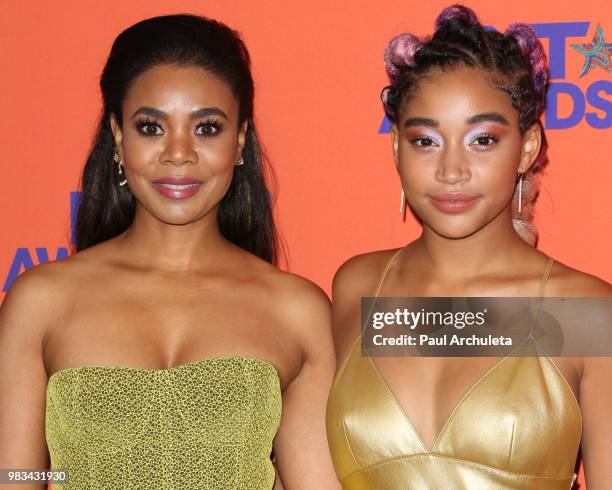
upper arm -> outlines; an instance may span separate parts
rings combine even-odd
[[[583,359],[582,375],[580,379],[579,396],[580,406],[583,422],[583,430],[581,448],[587,486],[588,490],[606,490],[612,487],[612,435],[612,382],[612,357],[593,357]],[[566,296],[604,297],[609,301],[612,297],[612,286],[598,278],[580,273],[570,276],[566,290],[561,292]],[[608,302],[601,312],[590,311],[584,315],[590,318],[592,322],[602,322],[601,328],[611,329]],[[590,327],[595,329],[595,324]]]
[[[38,269],[26,272],[16,280],[7,294],[0,310],[0,468],[22,468],[45,469],[48,464],[48,453],[45,438],[45,403],[47,376],[43,356],[43,350],[47,326],[53,317],[55,308],[53,281],[49,281],[48,275]]]
[[[316,286],[310,283],[305,287],[301,287],[299,292],[292,293],[293,300],[289,300],[286,313],[287,321],[294,335],[298,338],[304,353],[302,366],[300,372],[285,389],[283,395],[283,410],[280,428],[275,439],[274,447],[278,469],[285,488],[292,489],[300,489],[323,488],[327,489],[340,488],[332,465],[326,436],[325,419],[326,405],[335,370],[335,358],[330,329],[330,307],[328,297]]]
[[[612,357],[598,357],[585,360],[580,386],[580,405],[583,421],[582,452],[586,481],[588,490],[606,490],[612,487],[612,467],[610,463],[612,459],[612,418],[610,414],[612,410]]]

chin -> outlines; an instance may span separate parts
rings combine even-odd
[[[187,212],[186,210],[182,210],[179,212],[170,212],[166,209],[156,213],[151,213],[156,219],[166,224],[175,225],[184,225],[195,222],[202,217],[202,213],[192,212]]]
[[[179,217],[175,217],[167,218],[160,217],[159,220],[164,223],[170,225],[175,225],[179,226],[182,225],[186,225],[195,221],[195,219],[191,219]]]
[[[423,224],[436,234],[444,238],[451,239],[463,239],[472,236],[486,226],[486,223],[468,223],[464,222],[446,223],[434,222],[433,220],[429,222],[423,222]]]

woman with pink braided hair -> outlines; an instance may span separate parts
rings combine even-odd
[[[488,489],[555,490],[573,487],[577,456],[581,446],[588,490],[612,489],[612,420],[609,416],[612,409],[611,358],[549,357],[545,355],[508,355],[496,363],[485,357],[373,357],[362,354],[361,325],[367,327],[370,315],[361,320],[361,297],[525,297],[612,296],[611,284],[561,264],[536,249],[537,234],[532,221],[538,174],[546,162],[546,143],[540,119],[546,101],[547,67],[545,52],[530,26],[512,23],[503,33],[483,28],[472,9],[453,4],[438,15],[433,36],[422,38],[403,33],[390,41],[383,56],[390,82],[381,93],[384,109],[391,120],[393,157],[401,180],[402,213],[406,202],[423,227],[420,237],[404,247],[360,255],[347,261],[337,272],[333,285],[334,338],[339,365],[327,405],[327,433],[334,466],[343,489]],[[533,344],[521,343],[531,353]]]

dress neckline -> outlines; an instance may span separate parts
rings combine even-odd
[[[155,374],[161,374],[173,372],[207,363],[230,361],[249,361],[254,362],[266,367],[275,373],[276,378],[280,381],[280,376],[276,367],[270,362],[257,358],[245,356],[219,356],[205,358],[195,361],[189,362],[166,368],[154,369],[138,367],[122,366],[111,366],[91,365],[63,368],[50,375],[47,383],[50,384],[52,380],[60,378],[62,376],[77,372],[90,370],[135,372]]]
[[[531,334],[534,319],[530,327],[530,334],[507,355],[501,358],[486,370],[481,376],[476,379],[460,397],[443,423],[430,448],[426,446],[419,431],[417,431],[406,411],[380,371],[371,356],[367,356],[367,362],[371,367],[387,393],[391,402],[396,405],[410,429],[417,439],[422,447],[423,452],[427,454],[434,454],[445,433],[451,425],[456,415],[461,409],[467,399],[479,386],[483,385],[492,374],[506,362],[531,339],[535,341]],[[540,299],[537,310],[536,315],[539,313],[544,295],[545,287],[554,262],[553,257],[549,257],[542,275],[537,296],[534,297]],[[381,274],[372,298],[377,299],[391,265],[404,249],[400,247],[387,262]],[[581,415],[580,406],[569,384],[554,362],[544,352],[544,356],[551,362],[563,381],[578,409],[578,413]],[[361,331],[343,364],[347,364],[356,349],[361,352]],[[368,316],[369,317],[376,301],[373,301]],[[537,343],[533,348],[537,349]]]

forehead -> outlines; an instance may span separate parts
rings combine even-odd
[[[126,94],[123,104],[125,108],[138,107],[143,105],[152,106],[168,112],[177,111],[192,111],[199,108],[215,106],[221,108],[227,114],[237,112],[238,102],[233,95],[228,84],[222,79],[209,71],[197,66],[185,66],[164,64],[151,67],[141,74],[133,81]]]
[[[436,69],[419,80],[413,94],[407,98],[404,110],[401,119],[409,117],[429,117],[442,121],[464,120],[469,116],[482,113],[496,112],[501,114],[512,124],[518,124],[519,111],[512,105],[510,95],[506,92],[494,86],[488,73],[476,68],[462,66],[448,70]]]

